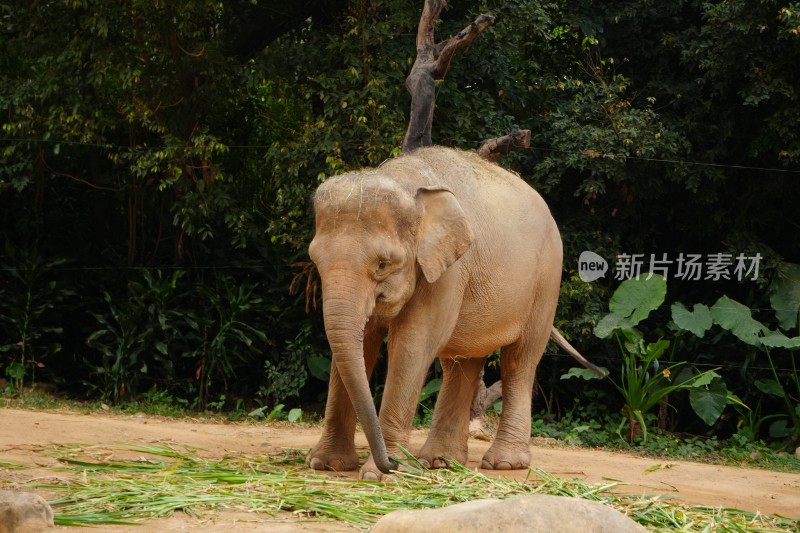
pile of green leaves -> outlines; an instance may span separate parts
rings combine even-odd
[[[391,511],[406,509],[429,509],[481,498],[505,498],[526,494],[545,494],[588,499],[609,505],[649,528],[690,531],[717,529],[749,530],[767,528],[776,531],[789,531],[797,526],[796,521],[735,510],[692,507],[658,498],[623,495],[611,492],[615,484],[589,486],[577,481],[566,481],[534,469],[526,482],[490,477],[455,464],[451,470],[421,471],[411,455],[405,461],[407,470],[396,473],[394,483],[360,482],[349,478],[315,473],[303,465],[303,453],[290,451],[282,455],[263,457],[227,457],[223,459],[203,459],[189,452],[153,446],[125,448],[150,456],[136,461],[112,461],[76,459],[84,450],[77,448],[62,450],[60,460],[67,475],[61,483],[51,484],[34,481],[29,486],[59,494],[51,503],[54,507],[57,525],[95,525],[113,523],[136,523],[143,520],[167,516],[178,510],[199,518],[222,510],[242,510],[265,515],[265,520],[286,520],[285,512],[292,512],[295,519],[332,520],[366,528]]]

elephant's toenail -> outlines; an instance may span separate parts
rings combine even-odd
[[[325,466],[323,462],[318,458],[312,458],[309,463],[309,467],[312,469],[317,470],[324,470]]]
[[[374,472],[370,471],[367,471],[362,474],[362,479],[365,480],[370,480],[370,481],[379,479],[378,475]]]
[[[450,468],[450,465],[448,461],[443,457],[440,456],[435,458],[433,464],[433,468]]]

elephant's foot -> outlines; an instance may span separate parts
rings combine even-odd
[[[500,470],[517,470],[529,468],[531,459],[529,446],[526,444],[523,446],[516,446],[512,447],[507,445],[502,446],[493,444],[483,457],[481,468],[485,469]]]
[[[306,465],[310,468],[316,470],[350,471],[358,469],[359,463],[358,457],[354,446],[341,446],[339,447],[325,446],[321,441],[310,451],[306,458]]]
[[[424,467],[429,469],[450,468],[452,463],[456,462],[464,466],[468,458],[466,446],[457,448],[442,446],[433,446],[426,443],[420,451],[417,458]]]

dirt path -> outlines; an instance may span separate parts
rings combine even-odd
[[[192,447],[203,457],[220,457],[230,454],[252,454],[285,448],[310,448],[319,436],[320,428],[282,425],[224,423],[190,419],[176,420],[140,415],[83,414],[69,411],[47,412],[0,408],[0,460],[32,466],[34,470],[13,471],[0,468],[0,479],[22,480],[19,476],[47,475],[58,463],[45,453],[52,444],[78,444],[95,446],[99,449],[120,444],[171,444]],[[582,480],[594,484],[621,481],[615,491],[636,494],[667,495],[686,503],[718,507],[727,507],[800,518],[800,475],[677,461],[661,461],[601,451],[546,446],[534,443],[532,449],[533,465],[557,477]],[[265,529],[263,519],[249,515],[220,515],[211,522],[200,524],[194,519],[183,516],[149,522],[143,527],[101,528],[105,532],[189,531],[257,531]],[[269,531],[348,531],[347,527],[330,524],[299,524],[270,522]],[[476,468],[489,443],[471,439],[469,467]],[[424,441],[425,431],[415,431],[412,437],[411,451],[418,449]],[[108,448],[108,458],[123,458],[125,452]],[[523,479],[526,471],[503,474]],[[366,449],[366,440],[359,434],[356,441]],[[79,531],[79,529],[61,527],[58,531]]]

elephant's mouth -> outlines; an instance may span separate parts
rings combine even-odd
[[[401,301],[394,300],[381,292],[376,298],[374,312],[373,310],[373,315],[382,319],[393,318],[399,314],[403,306],[403,302]]]

